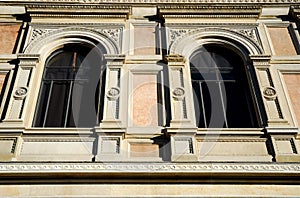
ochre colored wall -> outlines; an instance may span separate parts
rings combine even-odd
[[[284,78],[288,92],[293,108],[293,110],[295,114],[297,119],[298,125],[300,124],[300,99],[299,101],[300,95],[300,73],[298,74],[283,74]]]
[[[268,29],[272,42],[274,50],[276,55],[297,55],[296,51],[294,46],[290,35],[287,28],[281,28],[269,27]]]
[[[130,157],[159,157],[159,146],[154,144],[150,144],[132,143],[130,145]]]
[[[133,92],[132,96],[133,100],[132,99],[133,109],[133,113],[132,117],[133,125],[141,127],[142,126],[157,126],[158,124],[157,101],[157,87],[156,76],[154,75],[134,75],[133,80]]]
[[[149,27],[135,27],[134,32],[134,54],[137,55],[154,55],[155,53],[155,28]]]
[[[20,27],[20,25],[0,25],[0,54],[11,54],[13,51],[16,41]]]
[[[6,74],[0,74],[0,94],[2,91],[3,85],[5,80]]]

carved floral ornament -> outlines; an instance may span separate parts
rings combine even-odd
[[[109,91],[108,90],[107,95],[108,99],[113,100],[115,100],[119,97],[120,93],[120,89],[117,87],[111,87]]]
[[[185,92],[183,88],[179,87],[178,87],[174,89],[172,93],[173,94],[173,98],[176,100],[182,100],[184,98]]]
[[[275,88],[271,87],[265,87],[263,91],[263,94],[266,99],[273,100],[277,97],[277,94]]]
[[[32,163],[28,164],[20,163],[0,163],[0,173],[34,172],[32,171],[41,172],[51,172],[72,171],[72,170],[76,171],[89,172],[93,171],[101,173],[102,172],[117,172],[119,173],[123,171],[126,172],[144,172],[149,173],[149,171],[163,172],[166,171],[169,173],[174,172],[180,172],[178,173],[187,172],[199,173],[214,172],[226,172],[230,171],[244,174],[245,172],[264,173],[272,173],[276,172],[281,173],[287,173],[300,174],[300,165],[295,163],[293,164],[278,164],[268,163],[264,164],[260,163],[254,163],[250,164],[244,163],[229,163],[225,164],[219,163],[171,163],[173,164],[167,163],[51,163],[53,164],[45,163]]]
[[[114,39],[114,41],[118,42],[120,37],[120,33],[122,30],[122,28],[104,29],[106,28],[101,29],[99,28],[94,31],[96,31],[100,33],[104,34],[113,39]],[[31,38],[30,40],[32,41],[46,34],[55,30],[57,29],[52,29],[36,28],[37,29],[33,29],[32,33]]]
[[[15,90],[14,94],[14,98],[18,100],[21,100],[25,98],[27,94],[28,90],[27,87],[19,87]]]

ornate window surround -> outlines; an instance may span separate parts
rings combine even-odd
[[[44,68],[45,62],[48,56],[56,50],[61,48],[67,44],[74,44],[78,43],[86,45],[92,48],[95,47],[99,48],[99,50],[103,51],[103,54],[109,54],[113,55],[119,53],[119,49],[118,45],[115,40],[114,40],[103,33],[91,29],[85,28],[72,27],[68,27],[48,32],[29,43],[25,50],[23,54],[19,54],[18,56],[23,58],[23,59],[27,60],[34,55],[39,57],[37,60],[30,63],[30,74],[26,75],[25,80],[22,76],[23,70],[18,70],[17,78],[21,76],[22,78],[16,80],[19,82],[24,81],[23,84],[27,84],[26,88],[27,90],[25,103],[21,106],[15,107],[13,103],[15,99],[13,98],[9,101],[8,112],[12,112],[16,111],[15,108],[23,108],[19,110],[26,117],[20,116],[21,120],[10,115],[7,115],[4,122],[8,123],[17,119],[19,123],[19,125],[31,130],[35,130],[31,126],[34,115],[35,109],[35,105],[37,101],[38,91],[34,91],[40,89],[40,85]]]

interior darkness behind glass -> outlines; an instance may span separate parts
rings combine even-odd
[[[38,101],[38,105],[36,111],[34,125],[36,127],[93,127],[97,123],[97,119],[100,102],[101,85],[99,85],[99,78],[102,78],[101,61],[101,54],[82,45],[68,45],[63,48],[55,52],[48,58],[46,62]]]
[[[231,50],[219,45],[207,45],[194,53],[190,61],[191,74],[195,105],[196,119],[199,128],[246,128],[257,127],[257,120],[254,116],[254,111],[253,102],[250,91],[244,64],[241,57]]]

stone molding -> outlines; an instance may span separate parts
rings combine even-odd
[[[110,30],[104,29],[99,30],[83,27],[69,26],[71,27],[67,27],[45,32],[38,36],[36,36],[36,39],[31,41],[26,47],[24,53],[38,52],[41,48],[50,43],[54,43],[55,40],[61,42],[62,38],[68,39],[72,38],[77,39],[81,37],[85,37],[87,43],[88,41],[92,42],[96,45],[99,43],[101,43],[107,52],[111,54],[118,54],[119,48],[119,44],[118,40],[120,35],[121,29],[113,29],[115,30],[109,29]]]
[[[248,50],[250,54],[263,54],[263,49],[259,42],[253,38],[249,36],[250,32],[241,32],[237,30],[229,29],[225,28],[209,27],[206,28],[198,28],[191,31],[187,31],[186,33],[182,32],[182,35],[176,36],[174,42],[169,44],[170,53],[177,54],[181,54],[187,57],[191,55],[190,53],[197,49],[192,48],[196,48],[199,47],[200,42],[204,42],[208,40],[216,38],[222,38],[222,42],[226,41],[228,45],[228,39],[231,45],[235,45],[235,43],[231,42],[231,39],[235,39],[236,43],[237,43],[243,46]],[[256,30],[254,29],[249,31],[254,35]],[[198,42],[197,46],[194,44]]]
[[[140,3],[138,4],[145,3],[168,3],[172,4],[177,3],[182,3],[187,4],[186,0],[46,0],[42,2],[44,3],[51,3],[55,2],[66,3],[90,3],[94,4],[101,3]],[[292,4],[293,3],[297,3],[300,1],[298,0],[250,0],[252,1],[246,0],[189,0],[189,3],[206,3],[204,4],[211,3],[225,4],[232,3],[255,4],[259,3],[260,4],[275,4],[284,3],[284,4],[288,3]],[[41,2],[40,0],[15,0],[13,1],[9,1],[15,3],[20,3]]]
[[[127,173],[125,172],[146,173],[150,172],[157,173],[192,173],[196,174],[207,173],[243,173],[241,174],[250,173],[275,173],[300,175],[300,164],[298,163],[225,163],[140,163],[142,162],[134,163],[61,163],[41,163],[35,162],[27,163],[0,163],[0,175],[10,173],[12,174],[33,172],[42,173],[51,173],[74,172],[89,173],[93,172],[100,173]]]

